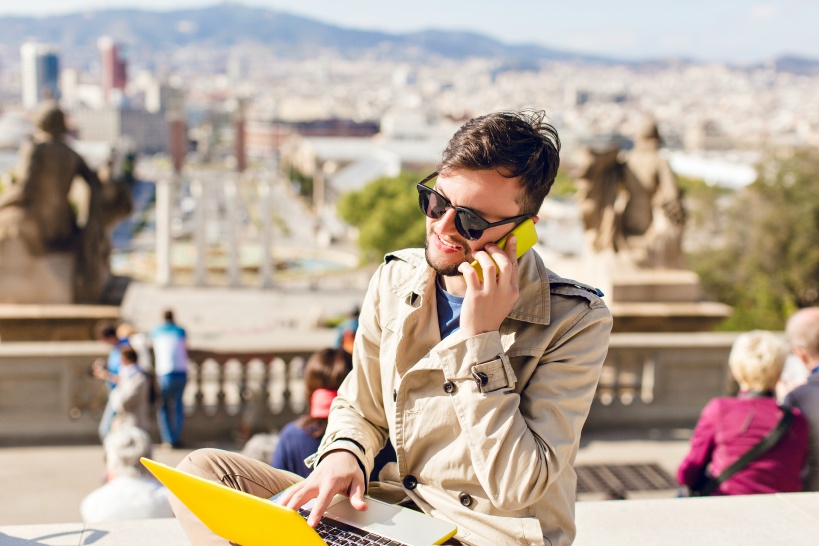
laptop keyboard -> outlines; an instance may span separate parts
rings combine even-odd
[[[335,546],[365,546],[369,545],[386,546],[408,546],[403,543],[398,542],[390,539],[344,523],[325,516],[320,521],[315,530],[328,545]],[[299,513],[306,519],[309,515],[310,511],[303,509],[299,509]]]

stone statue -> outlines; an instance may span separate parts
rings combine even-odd
[[[590,249],[595,253],[612,252],[619,258],[618,262],[632,265],[641,269],[685,269],[681,245],[685,216],[680,188],[668,162],[659,154],[660,138],[656,124],[653,120],[646,123],[638,133],[633,150],[623,154],[617,147],[602,151],[584,150],[584,155],[575,172],[581,213]]]
[[[21,145],[19,174],[13,184],[0,197],[0,303],[95,303],[100,296],[109,272],[108,259],[110,248],[107,231],[113,223],[131,210],[130,193],[124,207],[122,193],[111,179],[104,185],[98,176],[64,140],[67,131],[64,114],[54,102],[47,102],[40,111],[34,135]],[[78,225],[74,207],[68,198],[74,177],[81,177],[88,186],[87,220],[83,226]]]

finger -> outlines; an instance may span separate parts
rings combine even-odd
[[[512,287],[517,290],[519,281],[518,274],[517,249],[517,238],[514,234],[508,238],[505,250],[508,261],[508,265],[504,268],[502,268],[502,272]]]
[[[467,285],[467,287],[475,286],[476,284],[480,282],[476,269],[468,262],[463,262],[458,266],[458,271],[462,274]]]
[[[307,522],[311,527],[315,527],[319,522],[330,505],[331,502],[335,495],[336,494],[328,490],[325,490],[320,492],[314,504]]]
[[[354,509],[361,511],[366,511],[368,507],[364,499],[365,488],[362,479],[355,478],[351,487],[350,502]]]
[[[500,252],[499,248],[494,245],[487,245],[487,250],[476,253],[475,257],[481,266],[483,275],[483,280],[492,279],[496,279],[498,271],[497,269],[497,265],[488,252],[491,246],[498,252]]]
[[[516,261],[517,238],[516,235],[510,235],[507,240],[505,248],[505,252],[507,256],[510,261]]]
[[[305,482],[301,482],[298,484],[293,486],[280,498],[279,503],[291,509],[297,510],[299,508],[312,497],[308,496],[309,492],[305,490]]]

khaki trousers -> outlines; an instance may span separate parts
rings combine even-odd
[[[263,462],[232,452],[210,448],[197,450],[188,455],[176,468],[183,471],[259,497],[269,498],[304,478],[295,474],[274,468]],[[232,543],[214,534],[173,495],[169,495],[170,504],[180,524],[193,546],[225,546]]]

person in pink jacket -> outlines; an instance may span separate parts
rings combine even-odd
[[[677,479],[681,485],[694,488],[705,474],[716,477],[754,446],[778,424],[783,414],[774,397],[774,389],[783,367],[787,352],[779,337],[767,331],[754,331],[737,336],[729,356],[729,367],[740,388],[737,397],[721,397],[711,400],[703,410],[692,436],[690,450],[678,468]],[[775,446],[758,457],[721,484],[712,495],[736,495],[802,491],[801,475],[806,463],[809,435],[807,422],[799,410],[793,410],[794,418],[785,434]]]

